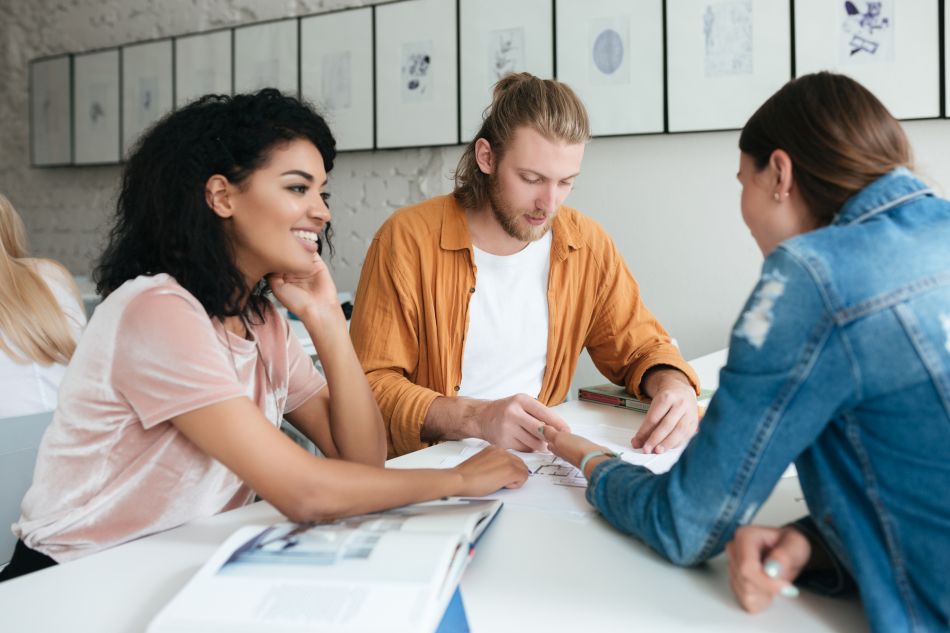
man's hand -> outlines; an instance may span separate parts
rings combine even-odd
[[[631,441],[632,448],[642,448],[644,453],[660,453],[676,447],[690,439],[698,430],[699,416],[695,390],[685,375],[677,369],[652,369],[644,381],[644,390],[653,398],[650,407],[639,430]]]
[[[732,541],[726,545],[730,585],[742,608],[754,614],[766,608],[777,594],[797,596],[797,589],[791,584],[808,562],[812,552],[811,544],[801,532],[793,527],[771,528],[756,526],[739,527]]]
[[[476,409],[475,422],[478,428],[477,436],[499,446],[526,452],[545,450],[546,446],[544,439],[537,430],[542,426],[548,425],[560,431],[570,431],[569,427],[563,419],[536,399],[526,394],[517,394],[507,398],[491,401],[486,401]]]

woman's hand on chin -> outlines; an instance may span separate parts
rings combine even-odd
[[[336,286],[325,263],[318,253],[314,253],[313,258],[314,265],[312,271],[308,274],[284,273],[272,273],[266,276],[268,283],[276,298],[289,310],[302,319],[308,315],[316,317],[327,313],[331,310],[342,313],[340,309]]]

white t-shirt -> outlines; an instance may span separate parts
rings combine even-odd
[[[60,364],[42,365],[33,361],[19,363],[0,351],[0,418],[28,415],[55,409],[57,402],[57,392],[66,367]],[[67,323],[77,342],[86,322],[83,306],[74,292],[63,270],[47,261],[35,260],[35,270],[43,279],[66,316]],[[7,346],[19,352],[15,345],[5,338]]]
[[[525,393],[535,397],[539,394],[546,365],[549,321],[547,292],[552,238],[550,230],[546,235],[513,255],[497,256],[475,248],[476,286],[469,303],[469,325],[464,344],[462,360],[462,375],[459,396],[493,400],[510,396],[516,393]]]

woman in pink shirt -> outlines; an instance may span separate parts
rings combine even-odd
[[[0,580],[91,553],[249,503],[256,493],[292,520],[304,522],[363,513],[448,495],[484,495],[504,486],[519,486],[528,476],[523,462],[499,449],[487,449],[456,468],[441,470],[384,470],[386,443],[380,413],[349,341],[336,289],[320,253],[329,236],[327,179],[335,154],[335,142],[324,120],[307,105],[272,89],[249,95],[205,97],[166,117],[140,140],[125,166],[110,241],[96,271],[98,290],[106,298],[96,310],[63,378],[58,407],[40,448],[33,483],[23,501],[21,519],[12,527],[20,541]],[[303,321],[326,371],[324,380],[265,295],[269,291]],[[283,417],[313,441],[328,458],[313,457],[278,430]]]

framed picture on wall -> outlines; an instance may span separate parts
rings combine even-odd
[[[483,110],[490,105],[493,85],[500,79],[511,72],[526,71],[543,78],[553,78],[553,17],[551,0],[520,0],[514,3],[507,0],[459,0],[459,48],[461,72],[461,141],[467,141],[472,139],[481,126]]]
[[[122,154],[126,155],[142,133],[160,118],[173,109],[173,101],[172,39],[122,46]]]
[[[376,6],[375,56],[376,60],[376,147],[385,148],[454,144],[458,142],[458,128],[457,17],[455,0],[407,0]]]
[[[295,96],[299,95],[298,76],[298,19],[287,19],[276,21],[234,28],[234,93],[253,92],[266,87],[276,88],[287,94]]]
[[[31,166],[55,166],[71,164],[72,158],[72,126],[70,104],[72,71],[70,54],[55,57],[30,61],[29,67],[30,97],[30,128]]]
[[[834,0],[797,0],[795,6],[796,74],[802,75],[823,70],[829,70],[845,74],[860,82],[880,99],[893,115],[900,119],[940,117],[940,47],[939,0],[917,0],[913,2],[901,2],[897,0]]]
[[[74,73],[73,90],[74,164],[99,164],[118,163],[120,159],[120,94],[119,49],[111,49],[74,55]]]
[[[790,3],[773,0],[667,0],[666,32],[667,38],[668,131],[675,132],[741,128],[756,108],[791,78]]]
[[[301,19],[301,93],[304,98],[314,103],[327,120],[336,139],[338,151],[373,149],[373,11],[370,7],[321,14]]]
[[[175,107],[178,108],[197,98],[206,94],[232,94],[232,30],[223,30],[175,38]]]
[[[573,87],[588,108],[593,135],[609,135],[664,132],[663,51],[663,0],[556,0],[557,75],[559,79]]]

